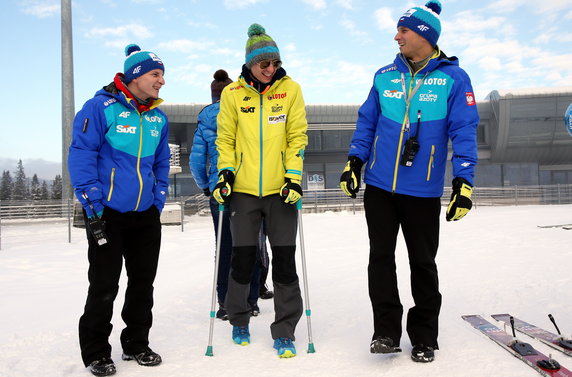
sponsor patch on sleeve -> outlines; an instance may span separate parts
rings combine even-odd
[[[472,106],[476,105],[476,103],[473,92],[466,92],[466,101],[468,106]]]

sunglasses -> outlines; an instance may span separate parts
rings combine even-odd
[[[272,64],[275,69],[277,69],[281,67],[282,63],[280,60],[265,60],[258,63],[261,69],[265,69],[269,67]]]

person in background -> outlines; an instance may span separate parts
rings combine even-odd
[[[282,66],[279,50],[276,44],[260,24],[252,24],[248,30],[245,59],[239,79],[226,87],[222,93],[218,124],[217,141],[219,178],[212,195],[218,202],[230,204],[233,245],[228,291],[225,302],[232,328],[232,339],[236,344],[245,345],[250,344],[248,293],[257,251],[258,235],[262,222],[266,230],[272,251],[272,276],[274,291],[275,320],[271,325],[271,333],[278,356],[282,358],[295,356],[295,328],[302,314],[302,300],[295,260],[297,221],[297,209],[295,204],[302,196],[301,184],[304,150],[307,143],[307,122],[304,102],[300,86],[289,77]]]
[[[432,362],[438,347],[438,320],[441,304],[437,267],[435,261],[438,247],[441,204],[448,151],[448,140],[452,141],[452,196],[446,215],[447,222],[459,220],[471,209],[477,151],[476,131],[479,119],[475,100],[469,77],[460,67],[457,57],[449,57],[436,45],[442,28],[440,20],[441,5],[438,0],[431,0],[424,6],[411,8],[400,17],[394,39],[398,45],[400,52],[392,63],[379,69],[374,76],[373,85],[366,100],[359,110],[357,124],[350,145],[348,161],[340,178],[340,187],[349,196],[355,198],[359,189],[362,166],[365,166],[364,180],[365,184],[364,204],[370,242],[370,252],[368,270],[369,293],[373,309],[374,332],[370,348],[371,353],[400,352],[403,308],[399,296],[396,271],[395,254],[397,237],[400,227],[407,246],[411,276],[411,287],[414,305],[407,314],[407,332],[413,346],[411,356],[415,362]]]
[[[570,136],[572,136],[572,104],[570,104],[567,109],[565,113],[565,115],[564,122],[568,132],[569,132]]]
[[[155,53],[141,50],[139,46],[132,44],[125,48],[124,73],[118,73],[112,82],[96,93],[75,116],[68,162],[70,177],[77,197],[83,206],[87,231],[89,268],[88,272],[89,286],[84,312],[79,321],[79,336],[82,360],[94,376],[109,376],[117,371],[111,356],[109,339],[112,329],[113,304],[118,292],[118,286],[124,259],[127,275],[127,286],[121,315],[125,325],[120,338],[124,360],[134,360],[142,366],[155,366],[161,363],[161,357],[149,347],[149,334],[152,323],[153,292],[161,242],[161,228],[160,215],[167,196],[170,153],[168,142],[168,118],[158,107],[162,100],[158,98],[160,90],[165,83],[163,62]]]
[[[211,196],[211,192],[214,188],[218,179],[217,161],[218,157],[215,142],[217,135],[217,123],[216,119],[220,109],[220,98],[223,88],[232,82],[225,70],[219,69],[214,73],[211,85],[211,95],[212,103],[201,110],[198,116],[198,124],[195,132],[189,160],[190,171],[198,187],[202,189],[205,196],[210,197],[209,204],[214,226],[215,240],[218,235],[218,226],[220,213],[218,202]],[[219,306],[216,317],[223,320],[228,320],[228,316],[224,306],[228,285],[228,279],[232,249],[232,240],[228,206],[226,206],[223,215],[221,234],[221,241],[217,282],[217,295]],[[257,316],[260,311],[257,301],[259,296],[260,286],[257,279],[261,273],[259,264],[257,263],[248,300],[251,310],[251,315]],[[265,247],[261,253],[266,253],[264,233],[261,233],[259,242]]]

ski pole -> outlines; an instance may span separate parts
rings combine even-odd
[[[214,325],[216,302],[216,289],[218,278],[219,261],[221,244],[222,232],[222,228],[224,212],[224,205],[220,203],[219,208],[219,214],[217,234],[216,244],[215,261],[214,273],[210,315],[210,325],[208,343],[206,352],[204,356],[213,356],[213,348],[212,344]]]
[[[308,288],[306,263],[303,231],[302,216],[302,198],[296,204],[298,211],[299,236],[300,240],[300,244],[302,267],[303,280],[306,309],[305,311],[307,319],[308,337],[308,353],[314,353],[315,350],[312,338],[311,321],[311,311]]]

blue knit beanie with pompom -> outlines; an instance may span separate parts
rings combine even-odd
[[[141,48],[135,44],[129,44],[125,49],[125,54],[127,57],[124,64],[124,75],[126,84],[152,70],[157,69],[165,70],[163,63],[159,57],[152,52],[146,51],[141,51]]]
[[[441,23],[438,15],[441,13],[441,3],[437,0],[430,0],[422,7],[414,7],[408,10],[402,15],[397,24],[397,28],[401,26],[406,27],[415,32],[424,38],[434,47],[437,45],[437,42],[441,32]]]

